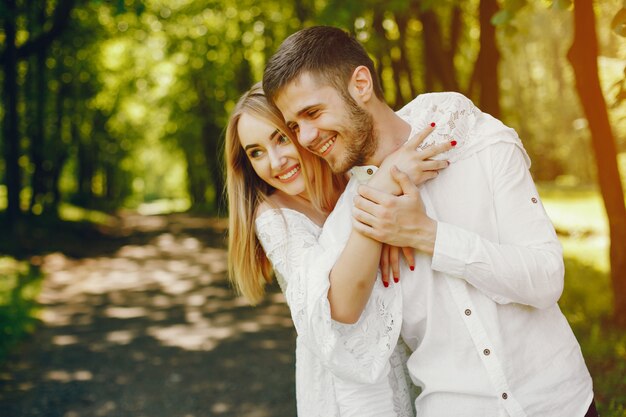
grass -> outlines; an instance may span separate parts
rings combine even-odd
[[[541,186],[539,190],[545,208],[559,232],[559,237],[563,245],[566,270],[564,293],[559,303],[580,343],[587,364],[594,381],[594,391],[599,412],[604,417],[626,417],[626,330],[617,328],[610,323],[609,319],[612,309],[612,294],[609,269],[607,222],[602,201],[597,191],[590,189],[567,189],[551,186]]]
[[[36,300],[41,287],[42,275],[38,267],[24,261],[18,261],[10,257],[0,257],[0,363],[4,360],[8,352],[26,335],[34,331],[38,322],[37,315],[39,309]]]

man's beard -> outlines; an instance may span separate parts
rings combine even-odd
[[[331,164],[331,169],[336,173],[344,173],[353,167],[363,165],[376,151],[378,144],[378,139],[374,128],[372,116],[364,109],[359,106],[348,93],[343,95],[348,115],[348,122],[342,134],[346,150],[343,158]]]

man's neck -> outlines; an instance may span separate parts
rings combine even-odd
[[[376,132],[378,140],[378,146],[376,152],[366,162],[367,165],[372,165],[379,166],[385,158],[401,146],[408,138],[411,131],[411,126],[401,118],[384,102],[377,102],[371,110],[374,121],[374,128]]]

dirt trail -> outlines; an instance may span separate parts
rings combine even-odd
[[[71,257],[58,251],[40,258],[46,276],[40,300],[43,306],[41,328],[19,348],[0,369],[0,417],[166,417],[295,416],[294,357],[295,336],[289,314],[281,295],[274,290],[266,303],[253,308],[234,295],[226,280],[226,257],[223,221],[185,215],[149,216],[128,215],[124,218],[114,239],[84,242],[84,250],[74,248]]]

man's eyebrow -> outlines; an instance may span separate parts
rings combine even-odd
[[[299,110],[296,114],[297,117],[301,116],[301,115],[306,113],[313,108],[319,106],[319,104],[315,103],[316,104],[311,104],[306,106]]]

